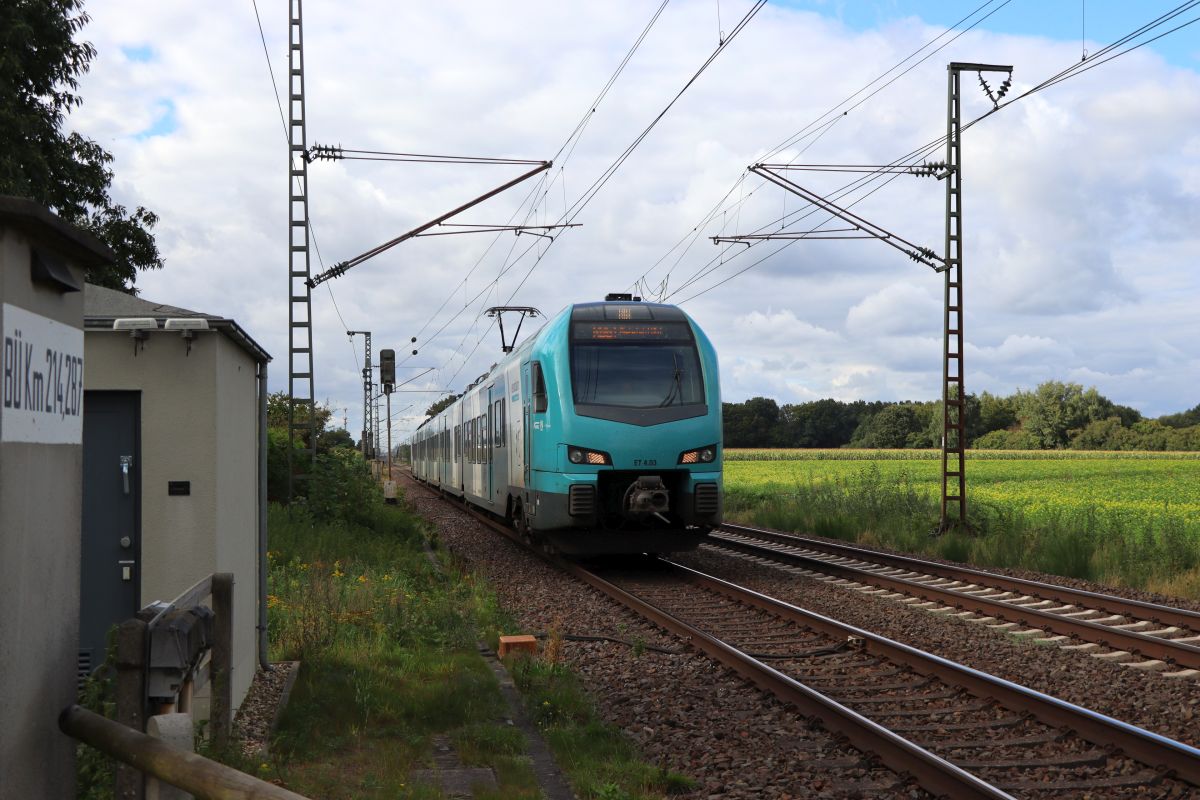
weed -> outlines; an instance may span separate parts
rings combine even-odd
[[[754,451],[726,456],[726,511],[729,519],[939,557],[986,567],[1012,567],[1142,588],[1167,587],[1185,597],[1200,597],[1195,580],[1187,579],[1200,564],[1200,459],[1184,454],[1065,454],[1057,461],[1045,452],[971,454],[971,511],[974,536],[955,532],[934,539],[927,535],[938,515],[936,451]]]

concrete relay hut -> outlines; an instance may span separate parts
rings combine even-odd
[[[102,659],[106,630],[153,600],[169,601],[211,573],[226,572],[234,574],[232,700],[235,708],[248,691],[259,657],[265,662],[265,447],[267,354],[235,321],[88,285],[84,293],[86,372],[85,378],[83,567],[80,642],[81,669]]]
[[[86,267],[111,262],[113,255],[102,243],[28,199],[0,196],[0,531],[0,586],[4,590],[0,625],[0,798],[74,798],[74,742],[57,730],[57,714],[75,699],[79,601],[82,432],[82,375],[84,371],[83,276]]]

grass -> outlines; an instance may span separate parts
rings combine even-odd
[[[519,659],[513,665],[514,681],[529,700],[528,704],[535,721],[563,767],[578,785],[588,787],[580,796],[600,800],[634,800],[638,798],[656,798],[690,792],[697,785],[687,776],[642,762],[631,744],[598,721],[593,705],[575,676],[565,668],[549,659]]]
[[[475,650],[478,637],[496,646],[499,634],[517,630],[484,582],[452,564],[439,571],[424,557],[421,525],[402,510],[380,504],[369,526],[326,523],[273,506],[270,513],[271,558],[269,607],[272,659],[299,659],[304,663],[273,744],[271,763],[257,765],[258,773],[312,798],[440,798],[438,789],[411,783],[410,772],[429,766],[433,737],[448,736],[464,765],[491,767],[499,788],[476,793],[481,800],[531,800],[540,796],[521,732],[504,722],[507,712],[491,671]],[[644,764],[619,732],[602,724],[582,687],[558,661],[555,648],[550,661],[530,660],[511,663],[529,706],[580,798],[607,800],[658,800],[691,784],[687,778]]]
[[[1056,460],[1041,452],[1022,459],[1023,453],[970,453],[968,460],[969,510],[979,535],[928,536],[938,514],[940,470],[938,451],[781,451],[776,459],[767,451],[732,451],[726,464],[727,514],[732,519],[951,559],[981,566],[1017,567],[1200,599],[1200,460],[1175,454],[1073,454]]]

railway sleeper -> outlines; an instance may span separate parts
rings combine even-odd
[[[999,781],[995,784],[998,788],[1008,791],[1019,791],[1023,793],[1046,793],[1055,796],[1065,791],[1118,788],[1138,786],[1153,786],[1161,783],[1163,776],[1156,771],[1146,770],[1134,774],[1082,780],[1048,781],[1027,780],[1019,781]]]
[[[962,761],[951,759],[952,763],[965,770],[1013,769],[1078,766],[1102,766],[1111,757],[1107,751],[1094,749],[1085,752],[1044,758],[991,761],[986,760]]]

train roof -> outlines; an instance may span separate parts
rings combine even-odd
[[[576,303],[572,308],[571,320],[636,320],[683,321],[687,320],[686,314],[679,308],[673,305],[635,301],[601,301],[601,302]]]

